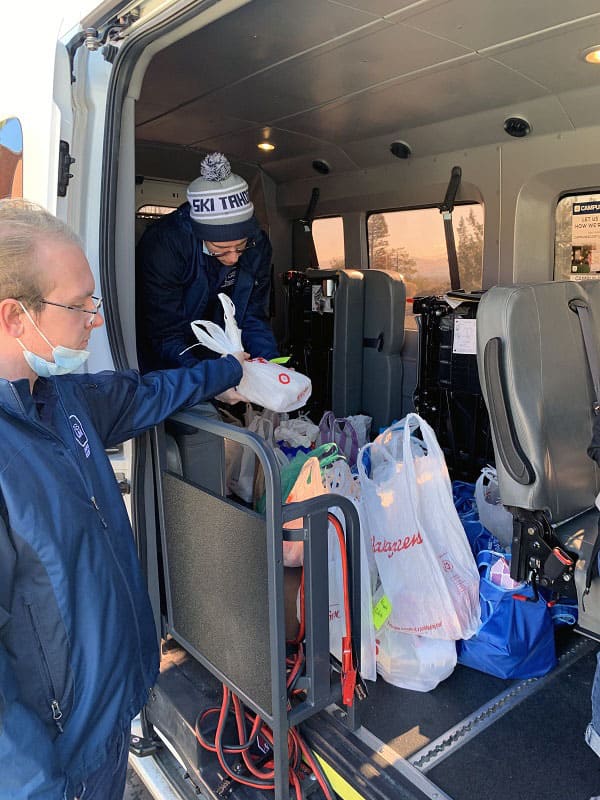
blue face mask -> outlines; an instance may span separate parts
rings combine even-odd
[[[19,339],[17,339],[22,349],[25,360],[31,369],[40,377],[48,377],[72,373],[84,364],[88,358],[90,353],[86,350],[71,349],[60,345],[55,347],[40,330],[27,310],[21,303],[22,309],[36,330],[44,340],[52,349],[53,362],[49,361],[28,350]]]

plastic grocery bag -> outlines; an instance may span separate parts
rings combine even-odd
[[[444,458],[432,428],[416,414],[408,414],[402,430],[389,429],[372,444],[362,449],[357,463],[371,539],[371,544],[385,593],[393,604],[390,622],[396,631],[447,640],[468,638],[477,631],[480,621],[478,571],[465,534],[453,503],[451,486]],[[390,440],[402,436],[401,458],[392,456]],[[423,445],[415,445],[411,430],[419,426],[423,439]],[[370,456],[373,479],[366,472],[363,456],[366,450]]]
[[[330,650],[340,661],[342,638],[346,632],[346,623],[344,611],[344,598],[342,562],[338,536],[331,522],[328,529],[328,570]],[[371,592],[370,561],[367,541],[362,534],[362,524],[361,533],[360,555],[361,559],[360,576],[361,598],[361,642],[360,669],[362,677],[367,680],[376,680],[375,645],[375,635],[372,612]],[[307,499],[329,492],[322,482],[319,461],[316,457],[311,457],[304,463],[287,502],[293,502]],[[303,542],[284,542],[284,566],[300,566],[303,562]],[[340,522],[345,533],[344,517],[339,509],[333,507],[331,511]],[[284,528],[293,529],[301,526],[301,520],[294,520],[285,524]],[[359,506],[355,503],[360,517],[362,512]]]
[[[355,466],[359,448],[368,443],[371,421],[371,417],[364,415],[358,415],[341,418],[336,418],[333,411],[326,411],[321,418],[319,425],[319,443],[335,442],[346,457],[351,466]]]
[[[366,680],[376,681],[377,676],[375,630],[373,622],[371,583],[369,564],[368,543],[362,533],[362,524],[361,527],[360,557],[361,563],[360,585],[361,591],[361,637],[360,674]],[[338,536],[330,523],[328,532],[329,544],[329,617],[330,651],[341,662],[342,637],[346,634],[344,611],[343,572]],[[332,507],[331,511],[341,523],[345,533],[344,517],[338,509]],[[355,503],[360,518],[360,505]]]
[[[393,685],[415,691],[427,692],[433,689],[453,672],[457,662],[456,642],[403,633],[388,620],[377,633],[377,671],[385,680]]]
[[[475,497],[479,518],[483,526],[495,536],[505,548],[512,543],[513,529],[513,518],[511,513],[502,505],[500,496],[496,470],[489,466],[483,468],[475,486]]]
[[[303,465],[290,493],[287,498],[286,503],[298,502],[316,497],[325,493],[325,489],[322,482],[319,462],[316,457],[310,457]],[[303,566],[304,542],[291,542],[283,541],[283,558],[284,566],[291,567]],[[284,523],[284,529],[294,530],[302,527],[302,518]]]
[[[278,445],[289,457],[294,457],[298,451],[309,452],[316,442],[319,433],[319,429],[311,420],[301,414],[298,418],[283,420],[275,430],[274,435]]]
[[[261,358],[256,358],[245,362],[243,366],[243,375],[237,389],[249,401],[278,412],[288,412],[296,410],[305,405],[311,394],[312,388],[310,379],[305,375]],[[228,354],[243,351],[242,336],[235,319],[235,307],[228,296],[220,292],[219,298],[224,310],[225,330],[212,321],[197,320],[191,323],[192,330],[200,343],[214,352]]]
[[[249,504],[264,491],[264,486],[257,485],[258,472],[257,467],[258,463],[254,452],[248,447],[233,443],[238,446],[232,450],[231,460],[226,473],[228,490]],[[273,436],[273,422],[268,415],[262,415],[251,411],[246,415],[247,423],[247,430],[261,436],[272,448],[280,464],[287,464],[287,457],[276,448]]]

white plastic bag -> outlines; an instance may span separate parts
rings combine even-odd
[[[511,545],[513,533],[513,518],[511,513],[502,505],[500,496],[496,470],[489,466],[483,468],[475,486],[475,497],[479,518],[482,525],[499,540],[503,548]]]
[[[338,536],[331,522],[328,528],[328,571],[330,651],[341,661],[342,638],[346,633],[346,622],[344,608],[343,570]],[[363,534],[363,529],[361,524],[360,556],[361,560],[360,577],[361,603],[361,643],[360,668],[362,677],[367,680],[376,680],[375,635],[372,612],[370,561],[368,550],[368,542]],[[287,501],[294,502],[329,493],[321,478],[319,460],[315,457],[311,457],[305,462]],[[303,562],[303,542],[283,542],[285,566],[300,566]],[[344,517],[339,509],[333,507],[331,511],[340,522],[345,535]],[[301,520],[293,520],[283,526],[288,529],[301,527]],[[363,510],[355,503],[360,517]]]
[[[363,529],[361,524],[360,558],[361,562],[360,578],[361,600],[361,637],[360,674],[366,680],[376,681],[376,647],[372,605],[371,582],[369,565],[368,542],[363,534]],[[334,527],[330,523],[328,532],[329,544],[329,615],[330,651],[341,662],[342,638],[346,632],[344,609],[343,576],[341,556],[338,537]],[[340,521],[345,534],[344,518],[339,509],[333,508],[330,510]],[[360,518],[360,505],[355,503]]]
[[[257,463],[255,454],[250,448],[240,445],[235,452],[236,463],[231,464],[228,479],[228,489],[247,503],[252,503],[255,495],[255,476]],[[268,443],[274,446],[272,421],[256,413],[250,420],[247,430],[260,436]]]
[[[415,414],[409,414],[401,431],[388,430],[374,443],[363,448],[358,459],[359,474],[373,550],[385,593],[392,603],[391,623],[397,631],[446,640],[470,638],[480,625],[479,588],[478,571],[465,534],[453,503],[451,487],[444,458],[433,431],[427,423]],[[394,458],[390,451],[388,439],[402,436],[402,459]],[[423,437],[423,446],[417,446],[411,439],[411,427],[419,426]],[[363,459],[364,451],[369,451],[375,481],[367,475]]]
[[[296,410],[305,405],[311,394],[312,388],[310,380],[307,376],[278,364],[269,362],[262,358],[255,358],[243,363],[243,375],[237,389],[248,401],[278,412],[288,412]],[[225,330],[215,323],[210,321],[198,320],[191,323],[192,330],[200,343],[217,353],[228,354],[243,351],[241,334],[235,319],[235,307],[228,296],[220,292],[219,298],[224,310]]]
[[[377,633],[377,671],[385,681],[402,688],[424,692],[432,690],[452,673],[457,663],[457,655],[455,642],[403,633],[393,626],[388,620]]]
[[[309,419],[300,415],[298,418],[285,420],[278,425],[274,432],[275,441],[283,442],[287,445],[295,448],[299,447],[310,448],[315,442],[319,433],[319,428]]]

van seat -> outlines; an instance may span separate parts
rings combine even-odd
[[[482,298],[477,315],[477,337],[478,363],[482,389],[490,417],[501,498],[505,505],[529,511],[543,511],[565,547],[579,556],[575,577],[580,608],[580,627],[600,633],[600,581],[596,579],[583,609],[581,597],[585,583],[585,568],[596,536],[598,515],[593,502],[600,489],[600,470],[586,453],[592,434],[594,392],[578,316],[568,304],[575,299],[585,302],[590,310],[594,333],[600,342],[600,281],[566,282],[491,288]]]

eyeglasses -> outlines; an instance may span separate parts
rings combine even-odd
[[[43,299],[39,302],[43,304],[64,308],[70,310],[77,311],[92,315],[92,320],[99,311],[102,305],[103,301],[101,297],[91,296],[94,305],[94,309],[88,309],[77,306],[68,305],[54,302]]]
[[[231,253],[241,254],[247,250],[253,248],[256,243],[254,240],[248,240],[245,245],[216,252],[210,250],[207,243],[205,242],[207,251],[210,256],[216,257],[220,257],[225,256]]]

